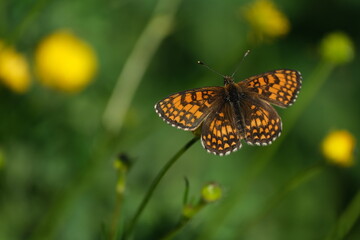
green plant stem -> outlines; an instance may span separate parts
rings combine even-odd
[[[170,240],[174,238],[187,224],[190,220],[194,218],[207,204],[207,203],[201,200],[200,200],[198,204],[194,206],[194,210],[193,215],[185,217],[183,214],[177,225],[172,229],[163,237],[162,236],[161,240]]]
[[[193,138],[182,148],[167,162],[156,176],[152,183],[151,184],[146,194],[138,208],[134,216],[130,222],[124,233],[123,239],[125,240],[129,238],[139,218],[151,197],[154,191],[163,177],[173,164],[192,146],[195,142],[199,140],[199,136],[196,136]]]
[[[185,218],[181,220],[179,220],[181,221],[177,224],[175,228],[174,228],[163,237],[162,236],[161,240],[170,240],[174,238],[186,225],[190,220],[192,218]]]
[[[132,163],[131,164],[132,161],[130,157],[126,154],[124,153],[120,153],[114,163],[114,168],[116,169],[117,173],[117,179],[115,191],[116,195],[116,199],[110,222],[108,237],[109,240],[113,240],[117,239],[118,231],[119,233],[119,221],[121,218],[121,213],[124,196],[125,190],[126,192],[127,179],[128,173],[131,167]]]
[[[302,90],[300,92],[299,97],[293,108],[288,109],[283,118],[285,130],[272,146],[259,152],[258,156],[255,157],[253,163],[244,176],[239,176],[242,178],[234,181],[234,182],[239,183],[233,192],[236,193],[223,201],[222,207],[219,207],[213,215],[212,219],[203,227],[204,231],[199,235],[198,240],[204,240],[213,239],[219,229],[228,216],[232,213],[234,208],[239,205],[242,198],[260,173],[262,172],[273,157],[279,150],[287,135],[295,126],[296,122],[312,101],[328,77],[331,73],[335,66],[333,64],[323,61],[316,67],[311,76],[307,77],[303,76]]]
[[[163,237],[162,236],[161,240],[170,240],[174,238],[180,231],[180,230],[184,228],[184,226],[188,223],[190,219],[188,218],[187,218],[182,221],[173,229]]]
[[[190,219],[191,218],[182,216],[180,220],[176,226],[163,237],[162,236],[161,240],[169,240],[176,236],[180,230],[184,228],[184,227],[189,221]],[[185,177],[185,188],[183,200],[183,206],[187,205],[188,203],[189,184],[189,180]],[[199,209],[200,211],[200,208]]]
[[[185,177],[184,179],[185,183],[185,188],[183,200],[183,206],[187,204],[188,204],[188,198],[190,186],[189,180]]]
[[[245,231],[248,231],[267,216],[286,196],[290,192],[297,188],[311,179],[315,176],[319,174],[326,168],[326,164],[323,162],[318,162],[300,172],[290,180],[271,197],[264,207],[254,218],[254,219],[247,224],[243,227],[238,229],[239,234],[244,234]],[[242,239],[240,236],[236,239]]]
[[[105,128],[109,131],[115,133],[119,132],[123,124],[125,116],[131,103],[133,97],[154,54],[162,42],[170,33],[174,22],[175,14],[181,0],[174,0],[170,1],[166,0],[159,0],[152,17],[138,39],[130,55],[126,61],[122,70],[118,78],[114,89],[103,114],[102,120]]]
[[[358,190],[358,191],[351,201],[350,203],[344,211],[339,218],[337,222],[334,226],[330,231],[328,235],[325,239],[328,240],[337,240],[344,239],[350,231],[356,222],[359,218],[360,214],[360,190]]]
[[[121,209],[123,201],[124,196],[123,193],[118,193],[117,195],[114,212],[112,217],[109,234],[109,239],[112,240],[116,240],[119,221],[121,214]]]

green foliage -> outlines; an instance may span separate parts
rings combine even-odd
[[[98,0],[82,1],[60,0],[16,1],[2,0],[0,4],[0,39],[10,44],[27,57],[32,74],[32,85],[29,91],[19,95],[0,84],[0,239],[111,239],[118,239],[135,214],[159,169],[192,138],[192,134],[171,127],[158,118],[153,107],[157,101],[172,93],[196,87],[222,85],[222,78],[196,64],[197,60],[203,61],[220,73],[231,74],[246,50],[252,50],[242,63],[235,77],[240,81],[247,77],[274,69],[287,68],[299,70],[303,75],[303,87],[294,105],[288,109],[277,109],[283,121],[283,135],[268,147],[254,147],[243,144],[242,149],[225,157],[209,155],[198,141],[180,157],[162,178],[133,230],[134,239],[156,239],[171,231],[179,219],[184,191],[184,177],[190,180],[191,190],[200,189],[205,183],[215,181],[222,187],[222,198],[213,204],[206,205],[177,235],[177,239],[300,239],[320,239],[337,236],[330,239],[360,239],[360,228],[358,216],[360,173],[356,155],[354,167],[344,169],[321,165],[324,171],[306,172],[309,167],[322,160],[320,149],[322,140],[332,129],[347,129],[359,141],[360,126],[359,89],[359,22],[356,18],[360,9],[358,2],[354,0],[331,2],[324,8],[322,1],[276,1],[277,8],[290,20],[290,32],[280,38],[254,40],[250,25],[241,13],[252,1],[221,1],[166,1],[144,0],[132,1]],[[95,50],[99,63],[97,77],[82,92],[75,94],[61,93],[43,86],[37,81],[33,59],[39,43],[44,37],[59,29],[68,29],[89,43]],[[323,59],[319,45],[325,36],[334,31],[345,33],[355,46],[355,50],[350,49],[351,57],[334,61],[345,63],[338,66]],[[131,157],[131,169],[121,173],[121,199],[116,191],[120,177],[113,163],[120,152]],[[118,122],[107,124],[109,117],[119,117],[117,111],[124,113]],[[110,103],[110,99],[120,99],[123,91],[127,99]],[[131,74],[120,77],[127,65]],[[120,91],[115,91],[118,81],[124,81]],[[144,42],[138,42],[145,35]]]

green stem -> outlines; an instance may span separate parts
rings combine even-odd
[[[193,214],[190,216],[185,217],[184,214],[181,218],[177,225],[171,230],[163,237],[162,236],[161,240],[170,240],[174,238],[187,224],[190,220],[194,218],[194,216],[200,212],[207,204],[207,203],[201,200],[200,200],[198,204],[195,206]]]
[[[176,226],[176,227],[169,232],[163,237],[162,236],[161,240],[170,240],[174,238],[185,226],[190,220],[190,218],[185,218],[181,220]]]
[[[123,193],[118,193],[115,205],[114,213],[112,217],[110,228],[109,237],[110,240],[116,240],[117,234],[118,225],[121,214],[121,208],[123,201]]]
[[[360,215],[360,190],[359,190],[354,197],[348,206],[344,211],[333,228],[330,231],[328,235],[325,239],[328,240],[337,240],[344,239],[350,231],[356,222]]]
[[[170,1],[166,0],[159,0],[152,17],[138,39],[130,55],[127,59],[117,81],[111,96],[108,102],[102,117],[103,124],[107,130],[116,133],[121,129],[126,114],[131,103],[132,99],[153,56],[164,39],[170,34],[174,20],[176,11],[181,0],[174,0]]]
[[[131,162],[132,160],[125,154],[119,154],[118,158],[115,162],[114,167],[117,169],[118,177],[116,185],[116,199],[114,209],[111,220],[110,221],[109,233],[108,235],[110,240],[114,240],[117,239],[118,231],[119,221],[121,218],[121,214],[122,206],[124,198],[124,194],[126,189],[128,170],[129,171],[131,167]]]
[[[124,240],[129,238],[139,218],[151,197],[154,191],[161,180],[172,165],[192,146],[195,142],[199,140],[199,136],[196,136],[193,138],[182,148],[167,162],[156,176],[152,183],[151,184],[144,198],[138,208],[134,216],[130,222],[124,234],[123,238]]]

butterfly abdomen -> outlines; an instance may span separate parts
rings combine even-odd
[[[224,104],[230,104],[231,108],[232,114],[234,117],[235,123],[235,127],[237,127],[240,133],[241,133],[244,128],[244,123],[241,111],[242,107],[241,105],[244,100],[246,97],[246,95],[241,88],[241,87],[235,84],[231,83],[225,87],[226,91],[225,89],[226,98],[228,102]]]

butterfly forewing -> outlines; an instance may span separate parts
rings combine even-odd
[[[241,146],[241,140],[240,142],[241,135],[238,128],[236,126],[233,115],[233,112],[229,103],[224,102],[220,108],[210,114],[205,120],[202,126],[201,139],[202,144],[205,149],[209,152],[218,155],[225,155],[229,154],[234,151],[238,150]]]
[[[283,107],[287,107],[294,103],[297,97],[297,95],[301,87],[301,82],[302,78],[300,73],[294,70],[282,69],[254,76],[249,78],[244,81],[237,83],[240,85],[246,87],[248,91],[256,92],[260,98],[278,106]]]
[[[184,130],[192,131],[199,127],[202,122],[210,113],[213,109],[215,105],[217,105],[219,101],[222,101],[224,91],[224,87],[204,87],[206,88],[201,88],[189,90],[181,92],[171,95],[164,99],[160,101],[155,105],[155,109],[161,118],[171,125]]]

